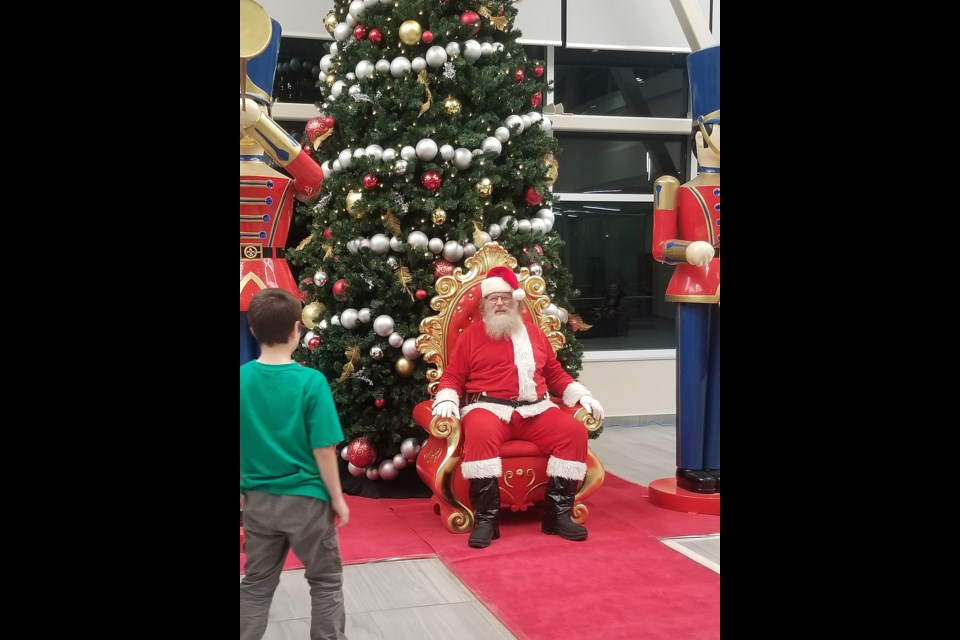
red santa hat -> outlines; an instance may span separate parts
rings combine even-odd
[[[502,266],[498,266],[489,270],[486,278],[481,284],[482,297],[486,297],[494,293],[510,293],[515,300],[521,300],[525,298],[525,291],[519,287],[519,283],[517,277],[514,272],[507,268]]]

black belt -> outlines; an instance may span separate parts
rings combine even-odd
[[[258,260],[268,258],[285,258],[286,249],[281,247],[266,247],[254,244],[240,244],[240,260]]]
[[[468,393],[465,397],[465,405],[469,405],[478,402],[488,402],[513,407],[533,405],[543,401],[549,399],[549,393],[545,393],[544,396],[532,401],[524,401],[503,399],[490,396],[480,393]]]

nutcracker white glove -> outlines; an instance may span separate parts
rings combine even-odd
[[[596,420],[602,420],[604,416],[604,411],[600,403],[594,398],[588,395],[585,395],[580,398],[579,402]]]
[[[257,122],[261,115],[262,111],[259,105],[251,99],[240,98],[240,127],[246,129]]]
[[[685,258],[688,263],[694,266],[700,267],[704,267],[712,260],[715,255],[715,250],[709,243],[702,241],[694,241],[685,249]]]
[[[432,411],[432,414],[444,418],[448,418],[452,416],[456,417],[459,421],[460,417],[459,408],[455,402],[451,400],[445,400],[434,404]]]

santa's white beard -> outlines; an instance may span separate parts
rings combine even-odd
[[[505,313],[499,314],[495,313],[492,306],[487,303],[483,307],[483,316],[486,332],[493,340],[507,339],[517,330],[522,326],[522,320],[518,311],[515,307],[510,309]]]

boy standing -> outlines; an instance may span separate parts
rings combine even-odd
[[[270,606],[290,547],[303,562],[312,598],[311,640],[344,640],[345,614],[342,587],[342,564],[336,528],[349,522],[349,509],[341,490],[335,445],[344,438],[329,385],[321,372],[298,364],[291,357],[299,342],[301,303],[292,293],[275,287],[259,291],[250,302],[248,319],[251,331],[260,344],[261,357],[240,366],[240,488],[244,511],[246,563],[240,589],[240,640],[259,640],[266,631]]]

